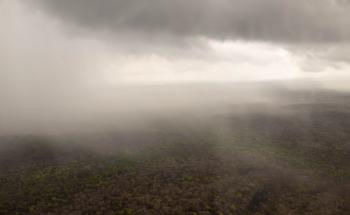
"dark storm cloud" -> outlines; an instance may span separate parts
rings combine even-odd
[[[350,40],[350,6],[348,0],[30,0],[34,5],[46,10],[64,20],[93,30],[97,29],[115,32],[127,31],[151,34],[158,34],[162,33],[179,36],[202,36],[217,39],[232,39],[259,40],[283,42],[342,42]]]

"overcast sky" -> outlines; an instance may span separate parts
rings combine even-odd
[[[12,109],[26,107],[23,116],[31,112],[28,104],[42,104],[45,97],[45,104],[58,101],[61,97],[65,103],[73,104],[80,95],[92,93],[99,97],[98,89],[130,84],[157,84],[205,82],[227,82],[285,80],[310,80],[325,83],[331,80],[340,80],[344,82],[350,78],[350,0],[345,0],[0,0],[0,94],[2,103],[7,103],[9,111],[3,105],[0,115],[19,114]]]
[[[0,4],[1,32],[1,49],[0,54],[3,61],[1,67],[2,73],[21,73],[21,80],[26,76],[37,77],[33,81],[45,83],[49,79],[66,82],[77,82],[113,84],[121,82],[140,82],[225,81],[308,78],[323,77],[335,78],[346,75],[349,68],[350,32],[350,2],[345,0],[175,0],[20,0],[2,0]]]

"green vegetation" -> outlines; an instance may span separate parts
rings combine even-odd
[[[14,210],[18,214],[27,214],[39,208],[49,208],[58,206],[69,203],[74,194],[84,190],[93,189],[106,185],[112,176],[126,172],[131,170],[135,164],[135,162],[125,157],[108,157],[102,158],[92,157],[88,157],[84,160],[77,160],[66,164],[56,165],[51,165],[38,168],[34,168],[24,173],[20,172],[13,173],[0,177],[0,214],[11,214]]]
[[[163,214],[222,215],[230,214],[247,215],[296,214],[345,215],[349,214],[350,208],[350,169],[349,143],[350,133],[346,132],[349,127],[346,120],[350,115],[343,113],[342,117],[331,115],[327,111],[318,113],[313,111],[312,120],[305,121],[305,114],[291,116],[250,114],[243,118],[234,116],[218,123],[214,121],[200,127],[187,124],[163,122],[146,132],[131,132],[130,136],[116,137],[114,143],[90,147],[75,141],[63,143],[49,138],[27,137],[21,138],[17,137],[1,140],[4,147],[0,151],[0,214],[120,214],[124,215]],[[153,140],[143,144],[132,143],[136,135],[139,140],[145,139]]]

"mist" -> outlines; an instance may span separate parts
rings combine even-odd
[[[195,215],[258,214],[335,214],[344,215],[349,213],[350,139],[350,46],[349,13],[350,5],[348,0],[297,0],[293,1],[259,0],[146,0],[142,1],[128,0],[0,0],[0,214],[191,214]]]
[[[10,1],[6,0],[1,2],[1,21],[2,25],[0,37],[1,51],[0,79],[1,111],[1,133],[53,133],[82,129],[94,124],[104,127],[108,125],[142,123],[152,117],[159,117],[169,115],[179,115],[185,112],[212,116],[214,111],[229,109],[234,104],[265,102],[278,106],[281,101],[275,98],[274,92],[297,88],[319,90],[325,88],[344,90],[344,76],[347,80],[348,64],[346,60],[334,60],[338,47],[345,43],[341,35],[347,33],[340,30],[338,36],[331,36],[327,41],[330,51],[320,53],[317,47],[324,47],[322,39],[316,44],[307,42],[302,38],[305,33],[295,32],[295,39],[286,38],[282,44],[276,35],[280,35],[281,27],[277,25],[270,38],[260,32],[256,33],[257,37],[246,37],[246,31],[229,33],[222,41],[221,29],[212,28],[213,22],[196,33],[189,30],[190,26],[204,26],[194,21],[185,26],[170,24],[167,31],[161,22],[154,25],[142,24],[143,28],[139,28],[139,20],[132,9],[136,3],[132,2],[126,4],[131,16],[135,17],[136,21],[126,22],[124,26],[114,25],[126,15],[114,16],[108,10],[105,17],[86,17],[89,10],[96,14],[108,7],[119,7],[117,2],[105,1],[101,3],[101,7],[95,7],[93,2],[86,3],[79,12],[67,2],[47,1]],[[230,3],[224,2],[215,4],[207,0],[200,8],[184,10],[184,19],[193,10],[199,12],[199,16],[216,16],[217,20],[227,20],[227,15],[207,14],[205,7],[213,6],[219,10],[227,4],[237,5],[251,11],[253,2],[245,3],[238,1]],[[162,6],[156,1],[151,1],[149,6],[137,6],[146,10],[139,15],[148,17],[151,8],[157,15],[163,6],[170,10],[170,6],[166,3]],[[272,5],[288,10],[286,6],[269,1],[267,5],[257,10],[258,14],[277,9]],[[314,10],[319,7],[331,14],[346,2],[336,3],[326,10],[320,1]],[[299,26],[310,32],[309,25],[316,26],[312,18],[309,22]],[[185,3],[180,2],[173,10],[184,7]],[[287,21],[298,22],[293,18],[285,17]],[[172,12],[165,21],[171,23]],[[304,7],[298,2],[292,8]],[[303,11],[305,17],[314,13]],[[211,35],[214,29],[219,36]],[[341,24],[333,27],[341,29]],[[257,31],[261,28],[251,26]],[[331,30],[334,35],[339,31]],[[338,56],[342,55],[342,49]]]

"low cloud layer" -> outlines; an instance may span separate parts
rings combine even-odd
[[[330,42],[342,42],[350,40],[350,2],[346,0],[295,0],[291,1],[271,0],[155,0],[102,0],[98,1],[92,0],[31,0],[37,7],[55,15],[68,22],[94,30],[96,29],[116,32],[129,31],[152,34],[168,34],[180,36],[202,36],[215,39],[225,39],[234,40],[238,39],[249,40],[258,40],[278,42],[305,42],[309,43]]]
[[[169,55],[169,47],[181,49],[180,56],[193,57],[193,53],[187,50],[202,46],[205,48],[207,44],[200,40],[225,41],[235,41],[258,42],[275,44],[305,58],[300,66],[301,70],[316,72],[324,71],[328,66],[318,64],[331,63],[330,67],[343,67],[350,63],[347,54],[350,41],[350,0],[295,0],[291,1],[269,0],[149,0],[142,1],[134,0],[102,0],[98,1],[90,0],[30,0],[25,2],[35,10],[45,13],[63,22],[70,32],[75,32],[74,36],[89,36],[102,38],[100,33],[104,32],[103,40],[111,40],[113,44],[129,52],[133,51],[137,54],[142,52],[159,54],[163,56]],[[186,53],[182,51],[186,48]]]
[[[346,82],[350,77],[349,41],[350,33],[349,1],[313,0],[282,1],[278,0],[139,0],[0,0],[0,132],[7,131],[46,129],[55,130],[66,126],[67,121],[77,122],[77,128],[88,121],[93,124],[111,116],[133,118],[162,114],[184,110],[204,110],[214,108],[220,103],[227,107],[233,102],[242,102],[242,97],[235,97],[242,94],[244,99],[249,101],[262,98],[257,82],[272,81],[283,83],[292,81],[293,85],[304,84],[306,79],[312,82],[340,80],[345,81],[343,85],[349,88]],[[226,88],[224,82],[229,86],[236,86],[238,82],[252,82],[250,93],[241,93],[244,84],[234,88]],[[153,87],[148,88],[143,85],[161,85],[161,88]],[[202,88],[198,91],[197,84],[201,84]],[[210,87],[214,82],[216,87]]]

